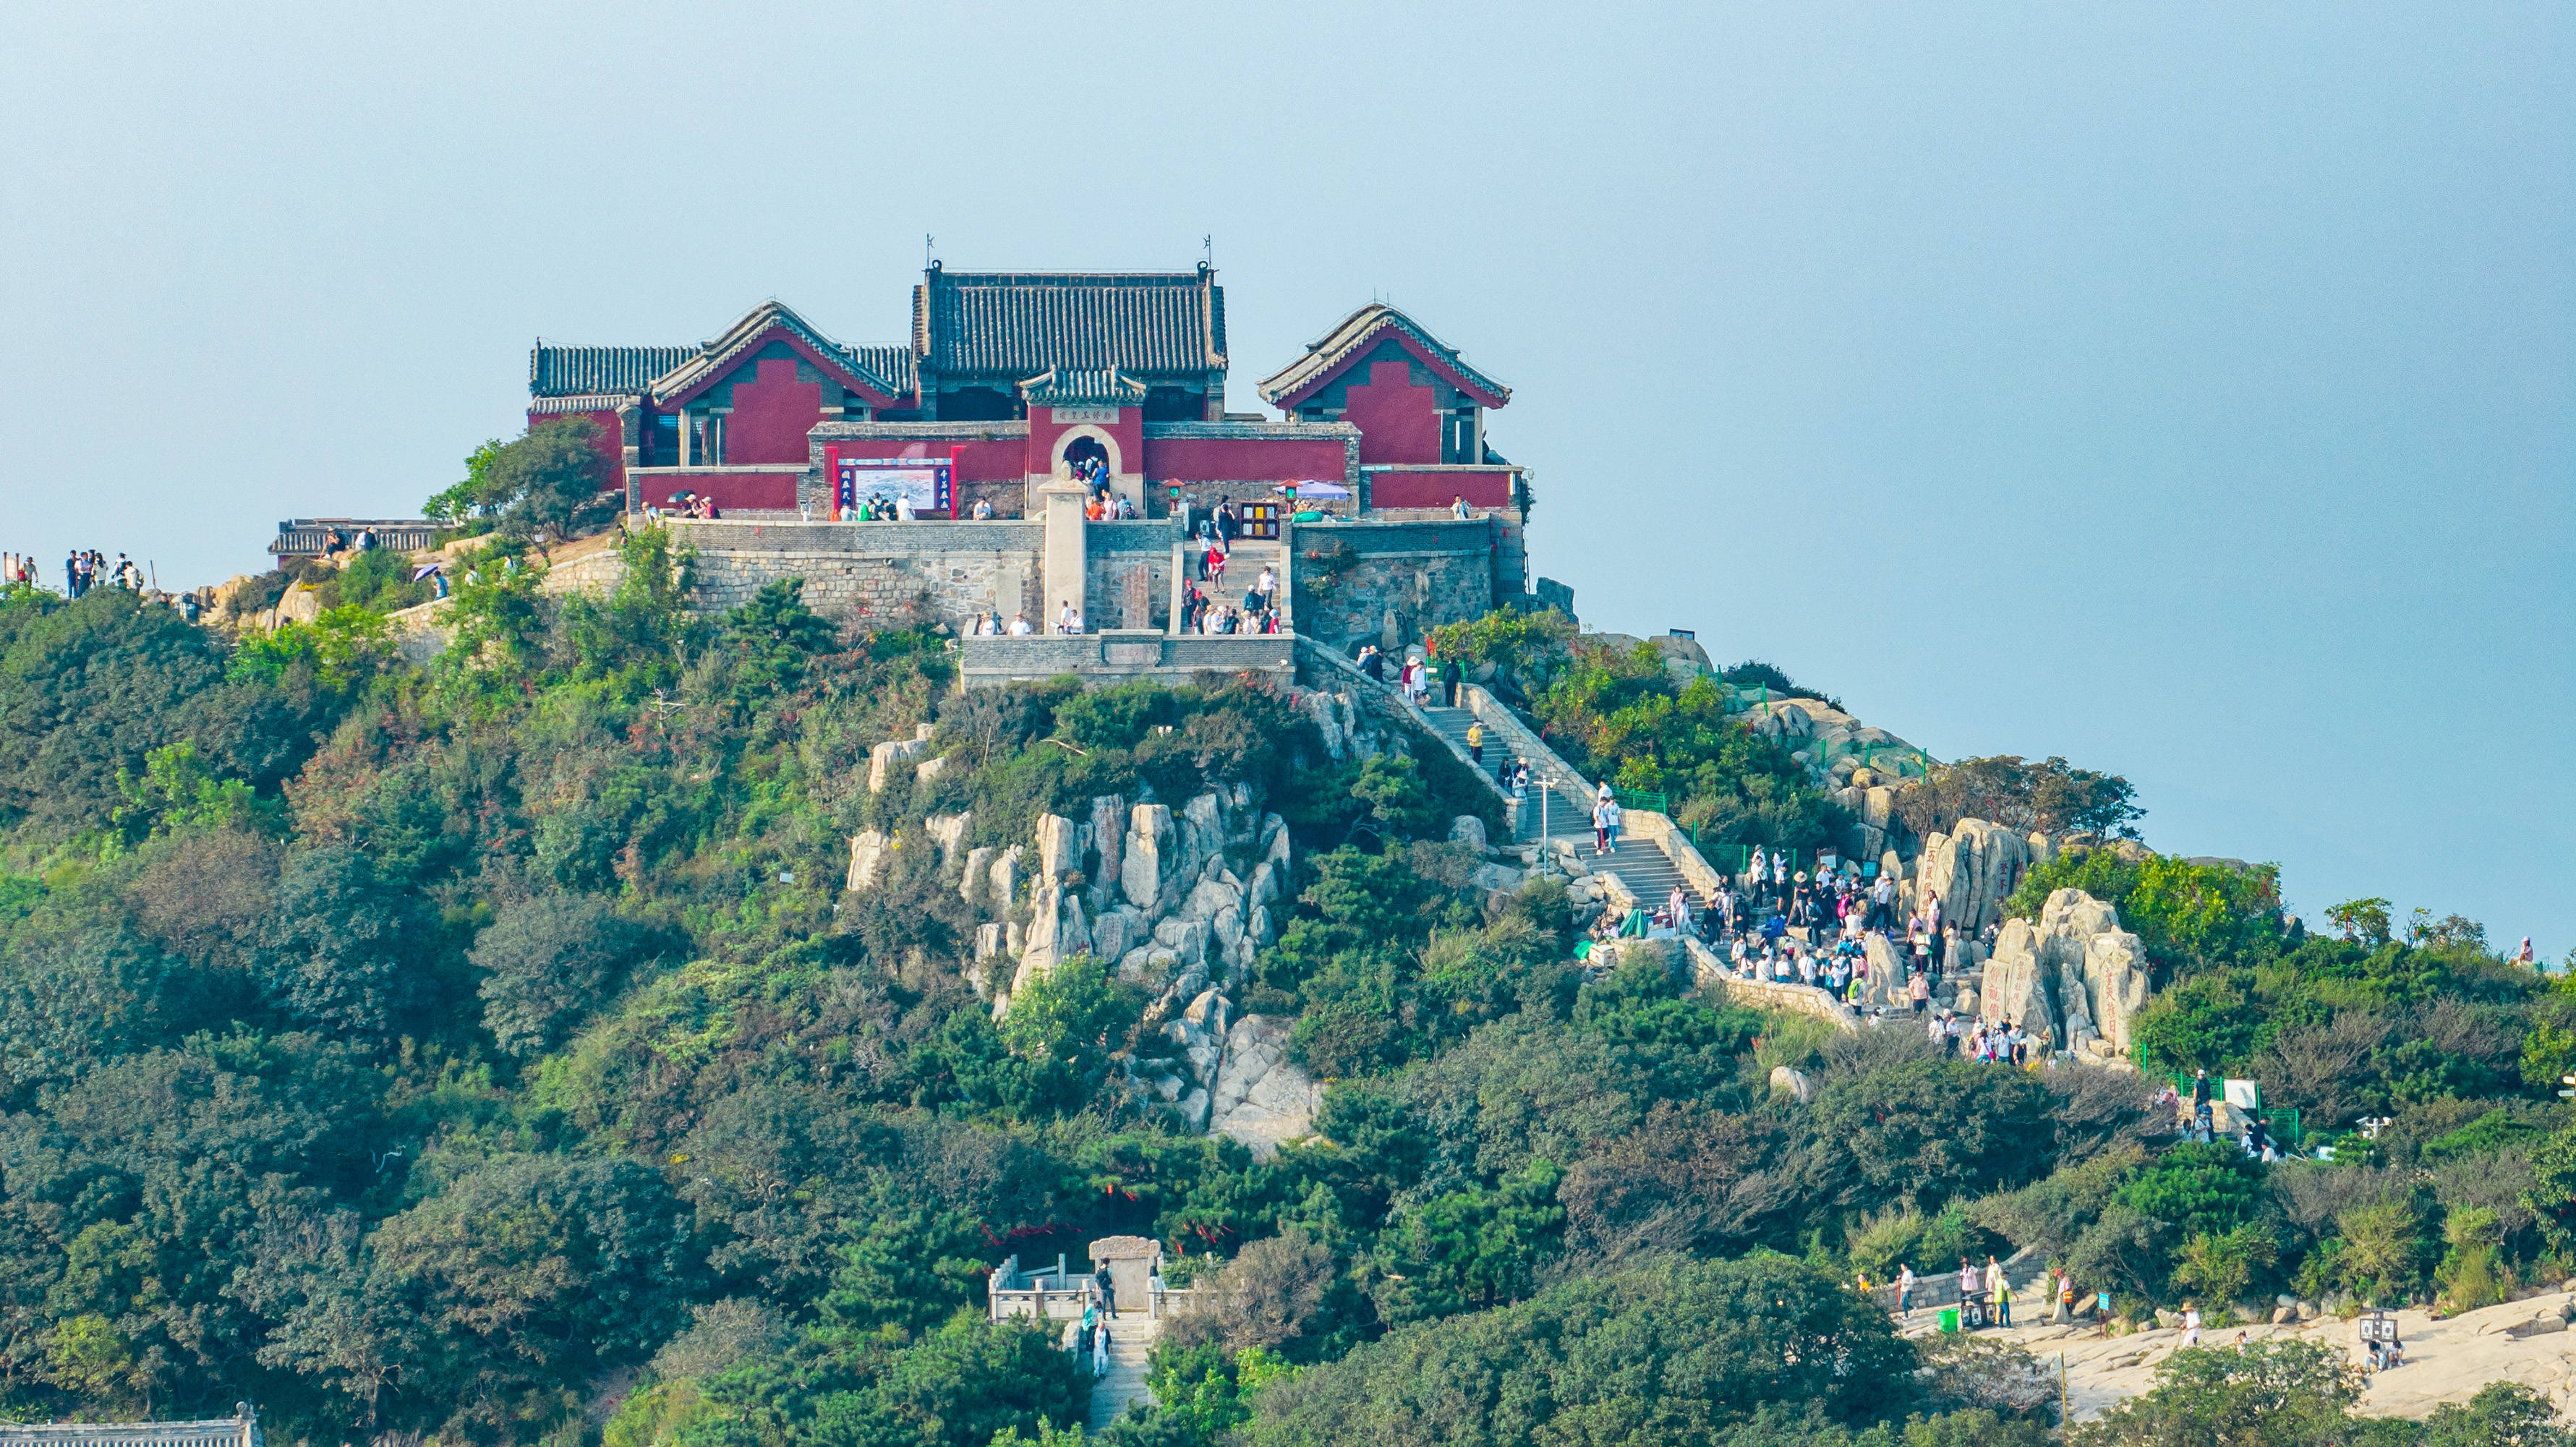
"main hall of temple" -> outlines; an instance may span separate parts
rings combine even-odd
[[[1526,475],[1488,445],[1485,414],[1508,403],[1510,392],[1404,313],[1376,303],[1350,313],[1256,388],[1283,419],[1224,410],[1228,358],[1224,291],[1208,266],[1186,273],[963,273],[932,263],[913,292],[911,338],[897,345],[847,345],[826,336],[785,305],[766,302],[698,346],[535,346],[530,362],[530,427],[572,417],[591,420],[632,509],[704,497],[729,517],[834,520],[888,488],[911,492],[916,517],[1037,517],[1039,487],[1072,474],[1097,475],[1142,518],[1249,501],[1346,519],[1446,515],[1462,500],[1482,516],[1522,512]]]

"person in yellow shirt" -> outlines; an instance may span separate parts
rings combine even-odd
[[[1481,767],[1484,732],[1481,720],[1471,722],[1466,734],[1466,739],[1471,761]]]

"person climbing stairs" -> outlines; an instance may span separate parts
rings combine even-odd
[[[1578,858],[1593,872],[1615,872],[1643,907],[1650,911],[1662,905],[1683,877],[1661,845],[1623,833],[1612,854],[1597,859],[1592,856],[1591,799],[1542,782],[1534,774],[1530,794],[1517,825],[1519,843],[1540,843],[1542,827],[1547,841],[1572,840]],[[1430,728],[1463,748],[1475,716],[1470,709],[1432,706],[1419,710]],[[1495,774],[1506,754],[1489,731],[1484,773],[1487,783],[1501,790]],[[1694,909],[1706,909],[1710,902],[1698,889],[1684,886]]]
[[[1147,1383],[1147,1363],[1159,1330],[1159,1322],[1142,1309],[1114,1312],[1110,1322],[1111,1346],[1109,1370],[1095,1379],[1090,1402],[1089,1434],[1097,1436],[1132,1405],[1154,1401]]]

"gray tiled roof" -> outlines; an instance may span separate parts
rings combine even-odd
[[[599,394],[584,393],[556,396],[541,396],[532,398],[528,411],[537,414],[552,414],[601,411],[616,411],[637,405],[641,399],[639,394]]]
[[[742,357],[754,351],[775,326],[786,329],[826,358],[838,358],[864,383],[900,398],[908,391],[866,365],[859,351],[827,338],[786,305],[773,300],[751,310],[719,336],[690,351],[686,359],[655,379],[651,389],[656,403],[664,403],[720,377]],[[891,353],[900,349],[884,348],[868,350]]]
[[[1487,405],[1500,406],[1508,402],[1510,388],[1469,366],[1458,351],[1447,346],[1403,313],[1381,303],[1373,303],[1352,313],[1316,342],[1309,344],[1306,354],[1258,384],[1257,393],[1273,405],[1332,372],[1386,330],[1401,331],[1471,385],[1489,395]]]
[[[1143,403],[1147,387],[1116,369],[1076,370],[1051,368],[1018,384],[1024,400],[1030,404],[1049,405],[1101,404],[1131,406]]]
[[[925,366],[944,374],[998,374],[1021,378],[1052,368],[1087,371],[1115,369],[1134,374],[1202,373],[1226,366],[1222,293],[1208,270],[1191,273],[951,273],[934,267],[915,291],[915,343]]]
[[[837,349],[849,356],[862,371],[882,379],[896,387],[902,396],[910,397],[918,391],[918,359],[910,347],[901,345],[881,346],[843,346]]]
[[[541,342],[532,349],[530,367],[530,394],[539,397],[599,393],[637,394],[645,391],[653,380],[698,353],[692,346],[549,346]]]

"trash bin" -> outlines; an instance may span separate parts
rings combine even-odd
[[[1956,1308],[1948,1308],[1940,1311],[1938,1318],[1938,1332],[1956,1334],[1960,1329],[1960,1311]]]

